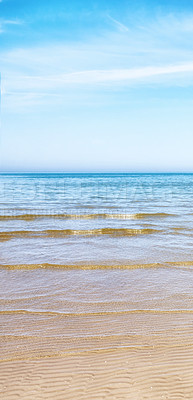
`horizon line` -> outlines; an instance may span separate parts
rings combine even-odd
[[[76,175],[81,174],[97,174],[95,175],[103,174],[107,174],[105,175],[112,174],[193,174],[193,171],[142,171],[48,171],[42,170],[44,171],[0,171],[0,175],[28,175],[32,174],[39,175],[45,174],[56,175],[63,175],[72,174]]]

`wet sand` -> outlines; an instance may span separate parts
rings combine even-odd
[[[169,399],[177,400],[193,398],[193,370],[192,366],[193,352],[193,348],[181,346],[167,347],[159,347],[125,349],[112,351],[88,352],[82,354],[33,360],[24,360],[8,362],[1,362],[0,367],[1,376],[0,380],[1,400],[27,399],[31,400],[50,399],[55,399],[59,400],[68,399],[126,399],[132,399],[136,400],[147,399],[154,399],[158,400]]]
[[[29,270],[0,268],[1,287],[0,302],[0,400],[39,400],[43,399],[96,400],[107,399],[112,400],[140,400],[144,399],[161,400],[165,399],[182,400],[193,399],[193,299],[192,290],[193,286],[192,267],[166,265],[168,268],[103,269],[89,270],[49,268]]]

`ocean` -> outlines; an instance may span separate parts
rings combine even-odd
[[[158,263],[178,261],[182,262],[191,260],[192,250],[193,218],[193,175],[188,174],[30,174],[21,175],[0,175],[0,263],[9,265],[32,264],[36,265],[45,263],[70,265],[83,264],[111,264],[139,264]]]

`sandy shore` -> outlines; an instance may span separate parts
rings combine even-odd
[[[1,313],[1,319],[4,330],[1,326],[0,385],[0,400],[40,400],[47,399],[63,400],[92,399],[136,400],[149,399],[156,400],[171,399],[175,400],[188,399],[193,399],[193,348],[192,344],[193,332],[193,312],[143,312],[125,313],[103,313],[74,316],[66,315],[39,314],[22,312],[18,313]]]
[[[193,400],[193,316],[192,269],[171,266],[166,268],[157,268],[129,270],[55,270],[51,269],[18,270],[1,269],[0,316],[0,400],[144,400]]]
[[[26,360],[3,362],[0,363],[0,396],[1,400],[13,400],[17,399],[28,400],[55,399],[57,400],[88,399],[102,399],[137,400],[148,399],[157,400],[170,399],[177,400],[193,398],[193,347],[176,346],[172,347],[158,346],[154,348],[145,348],[120,349],[112,351],[87,352],[80,354],[62,357],[31,360]]]

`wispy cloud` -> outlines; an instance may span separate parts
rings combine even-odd
[[[70,83],[89,84],[121,82],[124,81],[124,82],[136,80],[140,80],[145,78],[149,78],[155,76],[168,75],[180,73],[193,72],[193,63],[187,63],[189,64],[177,65],[168,65],[161,67],[152,66],[143,68],[127,69],[101,70],[87,71],[83,71],[69,74],[61,75],[62,76],[52,78],[48,77],[43,79],[43,81],[51,81],[57,83]]]
[[[153,85],[157,88],[164,84],[171,86],[184,86],[193,85],[193,65],[192,44],[189,33],[193,22],[193,15],[177,17],[171,15],[166,17],[132,30],[128,28],[120,22],[109,16],[108,17],[119,30],[108,32],[105,36],[85,42],[63,44],[59,43],[40,47],[15,49],[11,51],[0,52],[1,71],[4,96],[25,99],[24,106],[28,104],[26,99],[46,102],[46,96],[57,96],[62,100],[62,94],[69,90],[80,90],[95,89],[103,91],[107,87],[112,90],[130,86]],[[8,20],[3,23],[12,24],[22,23],[21,21]]]
[[[18,19],[10,20],[12,19],[2,19],[1,17],[0,22],[0,33],[4,32],[6,31],[6,27],[10,25],[19,25],[23,24],[23,21],[22,21]]]
[[[26,90],[37,89],[54,89],[61,88],[61,85],[65,86],[71,84],[87,85],[108,84],[119,84],[124,83],[124,84],[136,82],[140,83],[141,81],[145,84],[146,79],[157,76],[172,75],[188,73],[193,73],[193,62],[180,65],[166,65],[161,67],[151,66],[143,68],[127,69],[92,70],[88,70],[65,74],[37,76],[20,76],[10,77],[11,86],[16,90],[22,89]],[[177,80],[176,85],[179,84]]]
[[[24,22],[23,21],[16,19],[14,20],[0,20],[0,23],[3,25],[20,25]]]
[[[186,34],[192,32],[193,32],[193,14],[187,14],[183,15],[179,14],[174,14],[170,13],[163,18],[164,17],[159,17],[158,19],[151,23],[150,27],[153,29],[154,33],[158,35],[160,34],[164,34],[168,36],[185,33],[183,34]]]
[[[19,75],[11,76],[6,80],[2,79],[2,90],[3,106],[14,111],[25,109],[29,107],[38,107],[42,105],[57,105],[64,104],[68,105],[82,102],[89,105],[94,104],[98,101],[101,106],[101,100],[107,102],[111,101],[111,94],[121,88],[134,87],[148,85],[156,87],[165,85],[169,86],[193,86],[193,62],[181,65],[167,65],[160,67],[153,66],[149,67],[132,69],[103,70],[83,71],[72,73],[42,76],[33,76]],[[105,101],[104,95],[106,91],[107,96]]]
[[[107,17],[112,23],[113,21],[113,23],[118,29],[119,30],[122,32],[127,32],[129,31],[128,27],[119,21],[114,18],[108,14],[107,13]]]

